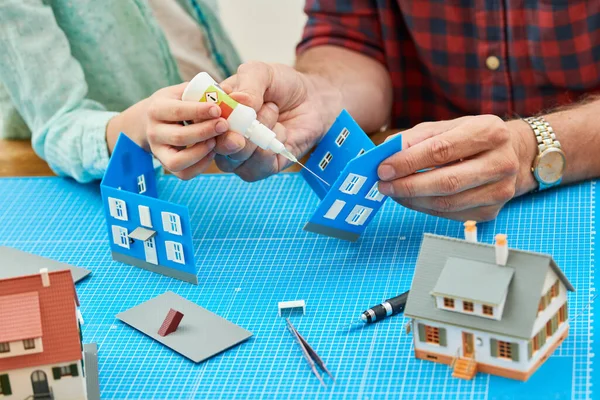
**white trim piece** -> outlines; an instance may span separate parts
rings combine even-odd
[[[329,209],[324,216],[324,218],[335,220],[343,208],[345,206],[346,202],[341,200],[335,200],[335,201]]]
[[[282,310],[288,310],[297,308],[301,308],[302,310],[303,315],[304,315],[306,306],[306,304],[305,300],[296,300],[292,301],[287,301],[279,302],[278,305],[278,315],[281,317]]]
[[[137,177],[137,181],[138,191],[139,194],[142,194],[146,192],[146,187],[145,176],[142,174]]]
[[[377,181],[369,191],[367,195],[366,194],[366,199],[381,202],[384,198],[385,196],[379,192],[378,187],[378,185],[379,181]]]
[[[353,195],[359,192],[366,180],[366,177],[356,174],[350,173],[339,188],[340,191],[344,193]]]
[[[130,247],[128,232],[126,228],[114,225],[113,224],[111,228],[112,230],[113,240],[114,244],[115,244],[121,247],[129,249]]]
[[[169,233],[177,235],[182,235],[181,221],[179,216],[177,214],[166,212],[161,212],[161,216],[163,225],[163,230]]]
[[[349,224],[359,226],[363,225],[373,210],[371,208],[359,205],[356,205],[348,216],[345,221]],[[358,216],[358,218],[355,217]]]
[[[361,156],[362,155],[367,151],[363,148],[363,149],[360,150],[357,156]]]
[[[182,244],[177,242],[171,241],[165,241],[167,256],[168,260],[181,264],[185,264],[185,260],[183,248]]]
[[[119,220],[128,221],[127,208],[125,201],[116,198],[108,197],[110,215],[114,218]]]
[[[321,170],[325,170],[328,165],[332,160],[333,157],[331,153],[329,152],[327,152],[319,163],[319,167]]]
[[[141,225],[145,227],[151,228],[153,227],[152,223],[151,218],[150,208],[147,206],[139,205],[138,207],[140,222]]]
[[[335,141],[336,145],[339,147],[341,147],[349,135],[349,131],[345,126],[337,137]]]

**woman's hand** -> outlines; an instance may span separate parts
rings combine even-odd
[[[150,150],[165,168],[181,179],[188,180],[204,172],[215,157],[213,150],[216,144],[215,137],[229,130],[229,124],[225,119],[220,118],[221,112],[219,107],[210,103],[181,101],[181,97],[187,83],[164,88],[153,94],[148,100],[146,116],[146,134]],[[181,123],[184,121],[193,121],[186,126]]]

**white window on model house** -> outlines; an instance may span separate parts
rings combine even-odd
[[[138,176],[137,180],[138,192],[140,194],[142,194],[146,192],[146,186],[145,177],[142,173],[142,175]]]
[[[70,376],[71,377],[75,377],[79,376],[78,364],[70,364],[70,365],[58,367],[53,367],[52,369],[52,373],[54,380],[59,380],[64,377]]]
[[[335,142],[338,147],[341,147],[349,135],[349,131],[348,129],[344,127],[336,139]]]
[[[165,241],[166,250],[167,254],[167,259],[174,262],[181,264],[185,264],[185,260],[183,248],[182,244],[177,242],[169,241]]]
[[[348,216],[345,221],[349,224],[358,226],[363,225],[373,210],[371,208],[358,205],[356,205]]]
[[[110,197],[108,198],[110,215],[114,218],[120,220],[126,221],[128,220],[126,203],[122,200]]]
[[[378,187],[378,183],[380,182],[375,182],[375,183],[368,193],[366,197],[366,199],[367,199],[380,202],[383,200],[384,196],[379,192]]]
[[[340,187],[339,190],[344,193],[353,195],[357,193],[362,187],[366,180],[366,177],[359,175],[350,173],[346,178]]]
[[[145,227],[152,228],[152,224],[150,211],[149,207],[141,205],[139,205],[138,208],[140,220],[140,224]]]
[[[110,228],[112,228],[113,242],[117,245],[128,249],[130,248],[130,244],[129,240],[128,231],[126,228],[114,225]]]
[[[0,353],[6,353],[10,352],[10,344],[7,342],[0,342]]]
[[[345,205],[346,204],[344,201],[340,200],[335,200],[335,201],[324,216],[324,218],[335,220]]]
[[[329,152],[327,152],[319,163],[319,167],[321,170],[325,170],[325,169],[331,161],[333,157],[331,153]]]
[[[162,221],[163,225],[163,230],[170,233],[177,235],[182,235],[182,231],[180,218],[177,214],[166,212],[161,212]]]

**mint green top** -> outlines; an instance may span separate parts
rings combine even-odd
[[[79,181],[85,182],[101,178],[109,159],[105,136],[106,123],[115,115],[161,88],[182,82],[176,63],[170,52],[167,42],[146,0],[3,0],[0,4],[0,138],[31,138],[33,148],[58,175],[70,176]],[[218,20],[215,0],[176,0],[199,22],[215,64],[225,77],[234,73],[240,60]]]

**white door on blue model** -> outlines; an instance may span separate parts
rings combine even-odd
[[[152,237],[144,242],[145,256],[147,262],[150,263],[157,265],[158,263],[157,259],[157,255],[155,241],[154,237]]]

